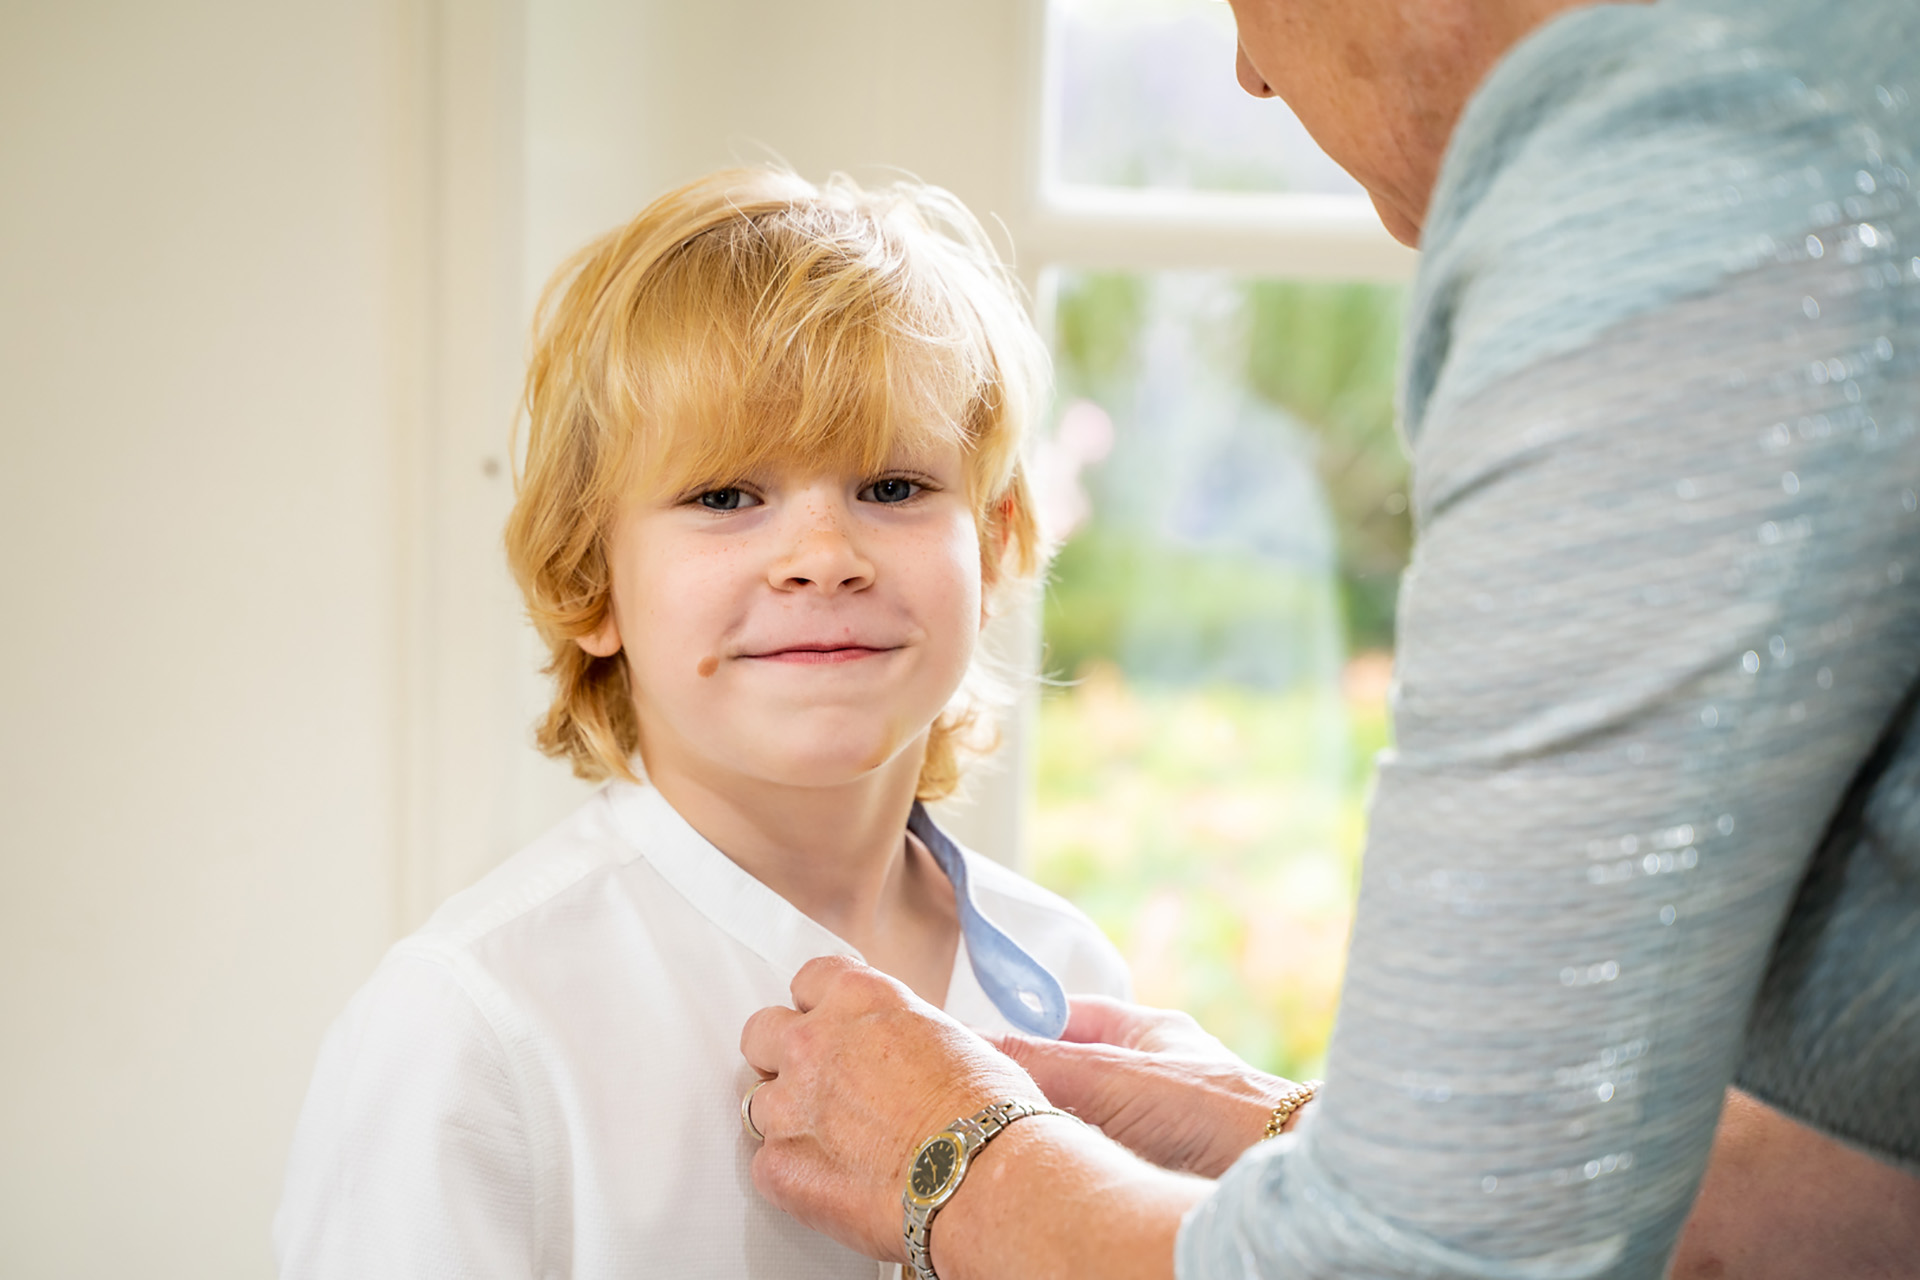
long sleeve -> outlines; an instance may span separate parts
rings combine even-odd
[[[1592,21],[1554,36],[1500,92],[1532,113],[1499,145],[1448,157],[1455,184],[1423,273],[1408,384],[1420,541],[1402,592],[1394,752],[1380,770],[1345,989],[1323,1095],[1297,1134],[1251,1151],[1184,1224],[1177,1258],[1182,1277],[1659,1277],[1698,1185],[1725,1088],[1740,1062],[1754,999],[1812,856],[1884,741],[1897,747],[1920,662],[1920,258],[1920,228],[1896,139],[1865,127],[1856,105],[1715,24],[1596,12]],[[1556,55],[1605,83],[1562,80],[1568,102],[1552,106]],[[1671,61],[1644,54],[1647,40],[1669,39]],[[1915,21],[1901,17],[1888,39],[1912,41]]]

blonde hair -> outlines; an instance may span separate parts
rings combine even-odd
[[[636,494],[726,486],[761,464],[795,458],[856,471],[876,470],[893,450],[935,437],[960,443],[966,456],[988,602],[1036,578],[1047,557],[1020,458],[1021,438],[1044,403],[1049,364],[1016,286],[979,225],[954,197],[938,188],[904,182],[870,192],[839,176],[818,187],[782,169],[719,171],[658,199],[626,225],[584,248],[554,276],[541,300],[525,390],[526,446],[505,538],[509,562],[549,656],[555,697],[537,732],[538,746],[586,779],[636,778],[629,761],[641,746],[624,653],[594,658],[576,643],[599,629],[612,604],[606,536],[622,504]],[[977,679],[971,677],[933,725],[917,791],[921,799],[943,798],[958,786],[963,754],[988,748]]]

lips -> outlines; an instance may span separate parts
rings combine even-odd
[[[802,643],[754,653],[741,654],[746,659],[800,665],[829,665],[852,662],[883,656],[895,651],[895,647],[842,643]]]

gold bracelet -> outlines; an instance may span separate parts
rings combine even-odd
[[[1279,1136],[1293,1115],[1313,1097],[1324,1082],[1313,1080],[1292,1085],[1273,1109],[1263,1136],[1263,1140]]]

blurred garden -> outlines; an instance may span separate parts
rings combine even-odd
[[[1116,940],[1133,966],[1139,1000],[1186,1009],[1251,1062],[1298,1079],[1318,1071],[1336,1006],[1374,758],[1385,745],[1395,589],[1410,544],[1405,462],[1393,429],[1393,385],[1401,295],[1395,286],[1257,281],[1212,274],[1060,272],[1051,286],[1059,413],[1035,476],[1056,529],[1067,533],[1045,598],[1045,690],[1040,701],[1029,871],[1078,903]]]

